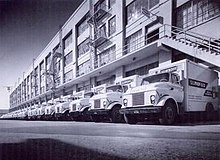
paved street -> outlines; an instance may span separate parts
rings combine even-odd
[[[0,120],[0,160],[74,160],[87,159],[98,160],[112,159],[116,160],[121,159],[138,159],[143,160],[160,159],[164,160],[181,159],[189,159],[220,160],[220,124],[217,122],[210,125],[204,124],[190,124],[174,126],[167,126],[144,124],[134,125],[105,123],[83,122],[60,122],[38,121],[16,121]]]

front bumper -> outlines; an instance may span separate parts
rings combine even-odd
[[[89,109],[88,114],[93,115],[108,115],[110,110],[102,109],[93,109],[91,110],[90,111]]]
[[[161,109],[162,107],[149,106],[147,107],[132,107],[124,108],[120,109],[119,113],[120,112],[122,114],[157,114],[161,113]]]
[[[43,117],[48,120],[49,119],[53,118],[55,116],[52,114],[47,114]]]
[[[80,113],[82,112],[77,111],[73,111],[69,113],[71,117],[77,117],[83,114]]]
[[[59,118],[63,116],[63,114],[61,113],[55,113],[55,117]]]
[[[36,119],[42,119],[43,116],[44,118],[44,114],[42,115],[37,115]]]

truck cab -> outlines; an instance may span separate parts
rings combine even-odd
[[[40,105],[39,106],[37,110],[37,119],[42,120],[44,119],[45,113],[45,109],[47,105],[46,102],[44,102]]]
[[[29,107],[28,110],[28,120],[32,120],[33,118],[33,117],[35,110],[35,105],[33,105]]]
[[[31,115],[32,113],[32,118],[30,119],[36,120],[38,115],[38,110],[40,109],[40,105],[39,104],[35,104],[34,106],[34,110],[33,108]]]
[[[70,95],[62,97],[58,102],[57,100],[57,103],[55,107],[55,117],[60,120],[68,120],[69,118],[69,105],[72,101],[72,99]]]
[[[120,79],[117,82],[116,80],[116,84],[109,86],[106,87],[105,91],[101,94],[97,94],[92,97],[90,102],[91,106],[89,110],[91,117],[93,120],[94,121],[101,121],[104,119],[110,119],[111,122],[117,123],[122,122],[124,121],[123,117],[119,112],[120,108],[121,110],[122,102],[122,97],[125,92],[131,87],[136,86],[136,83],[138,83],[139,76],[135,75],[135,76],[128,77]]]
[[[90,121],[90,116],[88,114],[89,104],[89,100],[94,94],[95,93],[91,90],[92,91],[81,91],[74,94],[73,95],[73,99],[69,106],[70,110],[70,113],[71,119],[75,120]]]
[[[55,112],[55,108],[56,102],[54,100],[50,100],[47,102],[47,106],[45,108],[45,119],[47,120],[54,119]]]
[[[128,92],[123,95],[123,106],[120,112],[124,114],[125,121],[128,123],[135,123],[142,118],[152,118],[152,117],[152,114],[154,119],[156,114],[161,113],[163,103],[161,103],[161,99],[162,101],[164,96],[170,96],[174,98],[177,102],[182,102],[183,98],[183,88],[181,85],[178,77],[179,76],[173,73],[159,73],[161,74],[150,75],[143,78],[142,81],[141,85],[128,90]],[[172,114],[173,113],[168,110],[169,114],[168,115]],[[134,116],[138,115],[138,117]]]
[[[18,114],[19,119],[27,119],[28,113],[28,112],[27,108],[24,108],[20,110],[19,115]]]

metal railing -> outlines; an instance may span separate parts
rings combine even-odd
[[[192,45],[195,47],[203,49],[212,54],[214,53],[217,55],[219,55],[220,53],[220,40],[197,33],[179,28],[177,27],[166,24],[162,26],[165,28],[163,28],[164,32],[164,36],[167,37],[174,39],[187,44]]]

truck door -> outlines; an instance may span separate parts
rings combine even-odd
[[[182,102],[183,100],[184,95],[183,90],[183,88],[180,84],[179,76],[177,74],[173,74],[172,72],[171,77],[171,81],[172,85],[170,87],[170,96],[174,97],[177,102]]]

